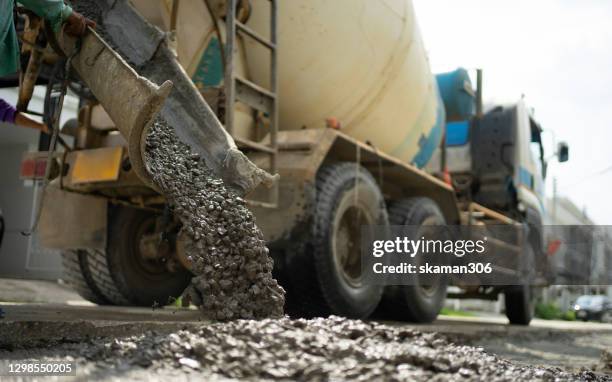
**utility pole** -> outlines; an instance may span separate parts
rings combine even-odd
[[[552,225],[556,225],[557,223],[557,178],[553,176],[553,187],[552,208]]]

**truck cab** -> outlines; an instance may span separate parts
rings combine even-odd
[[[448,172],[459,199],[473,201],[519,221],[526,221],[541,226],[546,211],[544,206],[547,165],[542,136],[543,130],[523,98],[514,103],[499,105],[490,105],[484,110],[482,98],[482,70],[477,70],[477,89],[473,88],[469,73],[463,67],[452,72],[439,74],[436,78],[447,113],[446,135],[442,145],[427,166],[429,172],[440,174]],[[554,155],[562,162],[568,160],[568,146],[562,142]]]
[[[545,201],[545,182],[547,170],[547,159],[543,145],[543,129],[534,116],[533,112],[522,98],[515,103],[500,105],[490,105],[484,110],[482,99],[482,71],[477,70],[477,88],[473,90],[470,76],[466,70],[461,68],[455,71],[437,75],[438,86],[447,112],[446,135],[441,146],[427,166],[428,171],[442,177],[453,186],[460,207],[465,218],[461,222],[468,225],[512,225],[522,232],[508,241],[502,240],[521,253],[516,264],[519,277],[516,285],[503,288],[492,288],[488,296],[484,296],[481,290],[464,290],[448,296],[459,298],[497,298],[497,294],[504,293],[508,318],[513,323],[528,324],[533,313],[534,288],[549,285],[555,275],[546,249],[548,242],[543,224],[546,218]],[[552,157],[556,156],[561,163],[568,160],[568,146],[562,142]]]
[[[450,122],[447,127],[446,151],[447,159],[446,165],[460,196],[471,196],[474,201],[494,209],[504,211],[516,216],[530,209],[539,217],[544,216],[544,182],[546,174],[546,165],[541,135],[542,129],[522,99],[515,104],[493,107],[480,117],[476,116],[469,121]]]
[[[543,277],[550,273],[545,254],[546,242],[542,225],[546,215],[545,202],[545,184],[547,165],[542,136],[543,130],[524,100],[520,99],[516,103],[491,107],[480,116],[477,114],[465,120],[448,122],[445,143],[445,156],[439,155],[430,164],[434,169],[441,165],[448,171],[459,200],[465,202],[474,202],[486,207],[527,225],[529,230],[529,241],[534,248],[538,273]],[[556,154],[562,163],[568,159],[568,146],[561,142]]]

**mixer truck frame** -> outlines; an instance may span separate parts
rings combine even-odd
[[[536,161],[545,166],[543,154],[534,159],[525,150],[542,132],[523,102],[482,114],[482,101],[478,98],[476,115],[450,112],[453,100],[471,94],[471,85],[460,75],[461,82],[443,102],[429,69],[417,27],[404,28],[414,41],[405,57],[392,65],[411,70],[396,72],[371,96],[376,101],[355,115],[341,111],[321,116],[312,127],[282,116],[284,75],[279,57],[291,33],[279,18],[278,1],[270,0],[263,12],[258,2],[228,0],[224,6],[209,8],[211,32],[199,54],[201,64],[191,69],[182,61],[201,96],[251,162],[279,177],[271,187],[258,186],[247,197],[274,258],[276,275],[288,292],[288,310],[307,316],[333,314],[363,318],[387,306],[395,318],[426,323],[436,318],[446,298],[448,279],[432,286],[381,286],[362,283],[359,241],[362,225],[505,224],[528,228],[529,235],[518,246],[535,259],[538,280],[512,287],[478,286],[464,289],[452,297],[496,299],[500,293],[505,293],[506,311],[511,323],[528,324],[532,314],[532,285],[546,285],[545,241],[542,231],[541,187],[544,173],[537,170]],[[86,299],[99,304],[136,305],[163,304],[180,295],[190,281],[189,263],[182,251],[178,225],[164,199],[139,173],[131,143],[126,142],[131,132],[119,134],[100,88],[106,85],[97,76],[110,76],[105,71],[92,72],[83,67],[69,77],[82,101],[77,121],[62,130],[74,139],[54,160],[53,182],[47,189],[38,233],[44,246],[61,250],[67,282]],[[159,32],[139,14],[150,14],[149,2],[109,1],[106,16],[131,21],[114,47],[130,60],[143,53],[123,50],[122,41],[139,36],[160,36],[154,49],[169,49],[186,34],[194,9],[168,8],[170,35]],[[405,103],[423,105],[419,113],[410,113],[409,138],[391,154],[379,146],[390,147],[402,129],[390,133],[379,129],[394,121],[388,112]],[[265,86],[246,78],[244,46],[254,44],[270,51],[270,60],[249,70],[271,75]],[[471,138],[457,144],[444,139],[444,124],[461,115]],[[491,138],[485,124],[503,133],[504,141],[487,145],[497,159],[506,146],[501,162],[488,161],[479,155],[480,139]],[[24,157],[22,177],[40,178],[47,153],[30,153]],[[61,61],[46,79],[48,88],[45,114],[53,113],[53,89],[62,80]],[[83,57],[94,42],[84,43],[74,65],[96,61],[109,46],[96,47],[91,57]],[[398,0],[393,3],[406,15],[399,23],[413,22],[414,16],[409,0]],[[382,91],[395,83],[413,85],[413,89],[401,88],[395,97],[385,98]],[[451,171],[451,178],[442,176],[450,164],[464,164]],[[52,43],[65,52],[69,44],[61,39]],[[27,94],[33,83],[21,83],[21,94]],[[293,115],[310,116],[309,110],[294,110]],[[167,92],[160,80],[153,93]],[[286,3],[284,12],[294,12],[293,3]],[[267,37],[258,31],[268,22]],[[501,195],[507,203],[495,203]],[[95,20],[103,28],[105,19]],[[262,126],[261,131],[244,128]],[[113,39],[110,28],[105,37]]]

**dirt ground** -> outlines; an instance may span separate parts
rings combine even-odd
[[[106,307],[98,307],[81,300],[64,286],[55,284],[0,280],[0,300],[6,316],[0,322],[0,369],[10,361],[23,360],[71,360],[77,362],[78,374],[75,380],[127,378],[133,380],[195,380],[204,377],[208,380],[243,379],[254,379],[247,369],[231,369],[204,374],[200,362],[241,347],[235,340],[254,333],[248,332],[258,325],[248,321],[237,324],[231,330],[202,318],[197,310],[165,307],[161,309]],[[404,374],[416,380],[445,375],[441,380],[454,380],[458,376],[470,379],[470,362],[461,361],[461,353],[472,354],[486,365],[490,362],[497,368],[504,368],[507,378],[516,373],[523,378],[553,381],[558,372],[562,379],[605,380],[611,376],[612,357],[606,351],[612,349],[612,324],[534,320],[530,327],[509,326],[505,318],[496,316],[476,317],[457,317],[441,316],[434,324],[423,325],[389,322],[383,325],[346,320],[297,322],[293,320],[271,322],[254,331],[265,331],[267,327],[282,327],[299,337],[314,333],[332,336],[340,327],[344,331],[367,325],[365,332],[390,333],[385,341],[364,346],[365,350],[393,343],[395,336],[403,339],[395,346],[411,346],[403,350],[416,354],[410,363],[420,367],[417,374]],[[207,351],[196,361],[183,354],[199,354],[187,348],[175,349],[177,345],[196,348],[205,337]],[[447,362],[452,371],[444,369],[436,371],[439,363]],[[433,364],[419,365],[420,361],[433,357]],[[141,355],[152,353],[153,363],[147,358],[143,363]],[[276,339],[266,346],[280,346]],[[457,363],[456,374],[452,374],[453,362]],[[55,377],[44,377],[39,380],[52,381]],[[441,352],[429,354],[430,348]],[[366,376],[370,368],[360,371]],[[389,359],[386,349],[383,359]],[[504,375],[493,376],[505,380]],[[337,368],[348,367],[338,363]],[[265,355],[260,362],[265,365]],[[224,348],[228,341],[232,346]],[[270,379],[280,379],[273,375]]]

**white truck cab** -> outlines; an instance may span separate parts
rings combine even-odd
[[[546,212],[544,207],[545,191],[545,181],[547,165],[542,142],[542,129],[523,99],[513,104],[493,107],[480,117],[476,116],[466,121],[451,122],[447,124],[445,165],[451,176],[455,187],[460,195],[464,195],[485,206],[505,213],[516,218],[527,213],[535,215],[541,222]],[[567,160],[567,145],[561,144],[557,153],[561,162]],[[441,154],[430,163],[430,169],[440,166]]]

